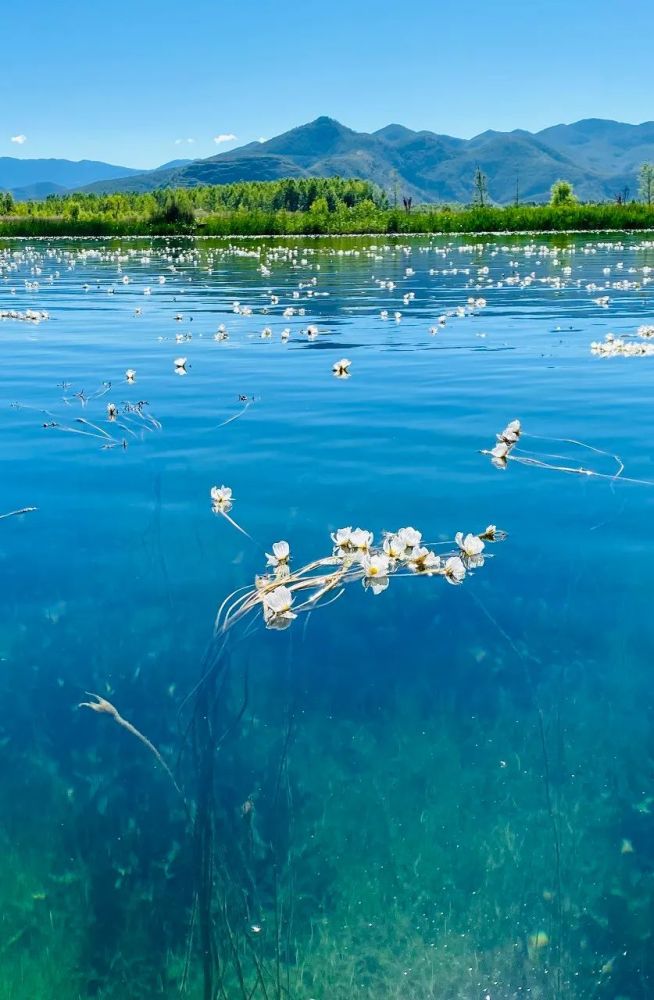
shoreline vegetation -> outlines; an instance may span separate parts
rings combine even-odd
[[[390,204],[387,195],[368,181],[333,178],[304,178],[265,182],[241,182],[233,184],[160,190],[149,193],[92,194],[83,192],[51,196],[41,201],[15,202],[10,194],[0,194],[0,237],[188,235],[229,236],[448,234],[453,233],[602,231],[615,230],[654,230],[654,204],[643,202],[580,203],[573,196],[547,204],[518,204],[498,207],[484,202],[471,205],[413,205],[410,199],[403,199],[403,205]]]

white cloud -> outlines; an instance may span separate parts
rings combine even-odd
[[[234,133],[226,133],[215,136],[213,141],[217,144],[227,143],[235,141],[237,137]]]
[[[12,136],[10,141],[17,144],[22,145],[27,141],[27,137],[23,133],[18,135]]]
[[[188,144],[192,144],[196,141],[195,140],[194,138],[179,138],[175,139],[175,145]]]

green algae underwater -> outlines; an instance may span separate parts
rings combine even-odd
[[[3,349],[0,514],[35,508],[0,520],[0,749],[0,998],[291,998],[638,999],[650,996],[654,977],[654,828],[651,593],[652,357],[596,357],[589,346],[611,333],[630,342],[654,320],[651,298],[654,241],[625,235],[391,240],[31,240],[0,243],[0,333]],[[509,535],[476,557],[460,553],[466,577],[456,586],[439,571],[457,552],[456,532],[481,534],[493,523]],[[411,524],[442,561],[438,572],[421,572],[416,555],[384,557],[390,533]],[[305,566],[334,556],[337,582],[313,605],[296,585]],[[521,438],[504,464],[482,454],[513,418],[521,421]],[[373,549],[360,555],[346,542],[347,581],[337,532],[350,524],[374,533]],[[241,587],[252,605],[227,631],[218,608]],[[276,586],[292,589],[291,619],[265,605]],[[291,546],[288,577],[266,557],[282,538]],[[234,490],[221,511],[210,495],[221,484]],[[90,691],[120,714],[77,707],[98,702]],[[376,557],[389,586],[368,575]]]

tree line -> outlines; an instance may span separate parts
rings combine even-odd
[[[139,219],[155,223],[192,224],[204,214],[227,212],[313,212],[317,214],[332,213],[366,204],[375,209],[388,208],[388,198],[380,188],[366,180],[331,177],[327,178],[292,178],[269,181],[254,181],[158,190],[145,193],[126,192],[107,194],[80,192],[50,195],[43,200],[18,202],[8,193],[0,194],[0,214],[40,218],[56,217],[76,221],[93,218],[104,218],[108,220]]]
[[[550,188],[550,205],[555,207],[570,206],[578,202],[572,182],[559,178]],[[638,176],[638,189],[641,200],[651,207],[654,201],[654,163],[646,162],[641,165]],[[478,164],[475,169],[473,181],[473,205],[483,208],[491,204],[487,176]],[[624,204],[629,201],[629,189],[625,188],[616,194],[615,198],[616,204]],[[519,178],[516,178],[516,192],[515,205],[519,205]]]

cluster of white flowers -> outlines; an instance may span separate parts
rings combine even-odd
[[[654,337],[654,327],[642,326],[636,331],[641,340],[628,339],[616,337],[610,333],[606,335],[604,341],[593,341],[590,346],[591,353],[603,357],[624,356],[628,357],[635,356],[647,356],[654,355],[654,344],[641,342]]]
[[[45,311],[27,309],[23,312],[11,309],[12,310],[0,310],[0,319],[10,319],[38,324],[40,322],[49,319],[49,314]]]
[[[423,542],[422,533],[412,527],[404,527],[395,532],[385,532],[380,544],[375,545],[373,533],[365,529],[348,526],[331,533],[333,553],[296,570],[290,568],[290,547],[287,541],[275,542],[267,556],[267,565],[273,572],[256,577],[254,592],[236,602],[238,610],[227,610],[222,624],[224,629],[256,605],[260,603],[266,627],[279,629],[287,627],[301,611],[316,607],[321,598],[329,594],[339,595],[345,585],[359,579],[365,589],[377,596],[388,588],[391,575],[442,576],[450,584],[457,585],[463,582],[468,572],[483,566],[486,543],[503,540],[507,535],[490,524],[483,533],[477,534],[458,532],[451,550],[440,556]],[[214,504],[231,503],[231,489],[213,487],[212,498]],[[299,592],[303,595],[300,603],[295,603]]]
[[[494,465],[498,468],[506,468],[507,462],[511,452],[518,442],[522,431],[521,422],[517,419],[510,422],[501,432],[496,435],[496,443],[493,448],[482,452],[482,453],[490,456]]]

